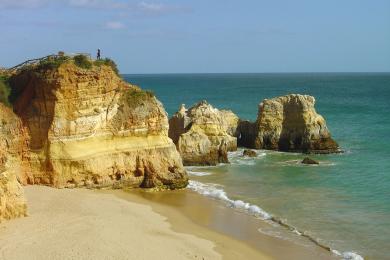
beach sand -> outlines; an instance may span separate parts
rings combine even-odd
[[[220,203],[207,198],[188,190],[156,192],[149,192],[141,190],[133,190],[127,191],[117,190],[59,189],[42,186],[26,186],[25,191],[28,202],[28,217],[11,220],[0,224],[0,259],[120,259],[197,259],[201,260],[214,259],[330,259],[334,258],[330,253],[316,246],[307,247],[282,239],[260,233],[257,229],[267,227],[267,223],[253,217],[226,207]]]
[[[237,259],[236,257],[243,256],[247,259],[267,259],[266,256],[242,243],[228,237],[216,233],[212,238],[217,239],[219,247],[223,246],[223,254],[215,250],[216,244],[206,239],[193,235],[194,230],[188,229],[184,234],[172,230],[170,223],[166,221],[166,217],[154,212],[150,206],[116,196],[125,193],[121,191],[104,191],[81,189],[57,189],[41,186],[26,186],[25,191],[28,202],[29,216],[0,224],[0,258],[9,260],[16,259],[206,259]]]
[[[274,226],[267,222],[244,213],[225,206],[223,203],[200,195],[190,190],[183,190],[159,192],[150,192],[139,189],[125,192],[120,190],[102,191],[113,194],[130,201],[150,205],[155,212],[167,217],[168,222],[171,224],[174,231],[192,234],[205,239],[210,240],[215,243],[215,250],[223,256],[223,259],[264,259],[265,257],[273,259],[288,260],[297,259],[301,260],[324,259],[339,259],[333,254],[316,245],[304,237],[298,236],[282,227],[277,230],[283,230],[282,236],[269,235],[259,232],[259,229],[264,230],[275,230]]]

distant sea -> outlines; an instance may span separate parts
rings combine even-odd
[[[316,97],[316,111],[323,115],[334,138],[346,153],[340,154],[310,156],[322,163],[318,166],[304,166],[298,163],[305,155],[267,151],[257,151],[258,157],[254,159],[243,159],[240,155],[240,151],[230,154],[231,164],[219,165],[215,167],[192,167],[188,168],[192,180],[189,188],[231,206],[262,218],[274,217],[284,221],[296,229],[295,233],[281,228],[258,231],[267,234],[292,239],[304,231],[322,244],[328,245],[346,258],[357,256],[346,252],[353,252],[369,259],[390,259],[390,73],[301,73],[297,74],[176,74],[154,75],[123,75],[127,81],[153,91],[164,106],[170,117],[183,102],[188,108],[200,100],[206,100],[218,109],[230,109],[243,119],[255,120],[260,102],[264,99],[294,93],[307,94]]]

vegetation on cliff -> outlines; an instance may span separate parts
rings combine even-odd
[[[70,57],[64,56],[57,56],[53,57],[47,57],[47,58],[40,61],[37,67],[38,70],[43,70],[56,69],[61,65],[70,60]],[[21,69],[23,70],[27,70],[34,69],[34,66],[27,66],[23,68]]]
[[[92,61],[86,56],[81,54],[73,57],[73,58],[75,65],[81,68],[86,69],[91,69],[93,65]]]
[[[152,91],[148,90],[143,90],[139,88],[133,88],[135,89],[131,89],[125,92],[123,96],[124,101],[128,104],[129,107],[135,107],[141,105],[141,104],[149,101],[156,96],[154,94]]]
[[[74,63],[77,67],[88,70],[93,68],[95,66],[99,67],[104,66],[109,66],[119,77],[119,71],[116,63],[111,59],[107,58],[100,60],[95,60],[95,61],[91,59],[87,56],[83,54],[79,54],[72,57],[72,56],[63,55],[63,56],[56,55],[48,56],[42,59],[37,63],[33,64],[27,64],[23,66],[19,69],[19,73],[24,71],[33,70],[39,71],[55,69],[59,68],[62,64],[69,63]]]
[[[95,66],[100,66],[105,65],[111,67],[114,72],[119,76],[119,70],[116,63],[111,59],[109,58],[104,58],[106,59],[99,60],[95,60],[94,63]]]
[[[26,64],[8,74],[4,73],[0,73],[0,102],[10,107],[18,98],[22,93],[25,88],[19,87],[27,84],[29,82],[34,74],[37,77],[45,77],[58,69],[65,64],[73,64],[79,68],[87,70],[92,70],[95,68],[105,66],[110,67],[115,74],[119,77],[119,71],[115,62],[108,58],[93,61],[85,55],[81,54],[72,57],[64,55],[62,56],[57,55],[53,56],[48,56],[39,60],[39,62],[32,64]]]

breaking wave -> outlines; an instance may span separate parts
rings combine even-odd
[[[213,184],[205,184],[194,180],[190,180],[189,183],[188,188],[204,196],[210,197],[217,200],[224,202],[227,206],[241,211],[244,211],[249,214],[260,218],[265,220],[271,218],[271,215],[266,212],[256,205],[252,205],[241,200],[233,200],[229,198],[224,190],[223,190],[221,185]]]
[[[234,200],[228,197],[226,193],[223,189],[223,186],[221,185],[210,183],[202,183],[194,180],[190,180],[187,188],[196,192],[204,196],[223,202],[226,206],[259,218],[265,220],[271,224],[276,224],[284,227],[296,235],[304,237],[316,245],[321,247],[330,252],[340,257],[345,260],[363,260],[364,258],[358,254],[354,252],[345,252],[341,253],[338,251],[324,244],[319,240],[309,234],[305,231],[299,230],[285,221],[277,217],[273,216],[258,206],[241,200]]]

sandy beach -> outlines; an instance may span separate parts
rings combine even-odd
[[[261,221],[225,207],[214,201],[187,190],[159,192],[160,193],[137,190],[124,191],[120,190],[57,189],[44,186],[27,186],[25,190],[29,205],[28,217],[11,220],[0,225],[0,259],[147,259],[292,259],[331,259],[332,255],[318,248],[306,248],[291,242],[259,233],[257,229],[262,227]]]
[[[263,230],[275,230],[275,227],[270,223],[228,207],[219,201],[202,196],[188,189],[173,191],[157,192],[150,192],[138,189],[125,192],[121,190],[107,190],[101,192],[112,194],[129,201],[150,205],[155,212],[167,217],[167,221],[171,224],[173,230],[182,233],[189,233],[205,239],[210,240],[215,243],[215,250],[223,256],[223,259],[264,259],[265,257],[273,259],[289,260],[294,259],[306,260],[319,259],[338,259],[335,255],[320,247],[303,237],[286,235],[292,232],[283,232],[283,237],[274,233],[263,232]]]
[[[57,189],[41,186],[28,186],[25,190],[26,196],[29,203],[29,216],[0,224],[0,259],[16,259],[223,259],[234,259],[238,257],[247,257],[247,259],[268,259],[265,255],[233,239],[217,234],[211,238],[218,240],[219,246],[224,245],[224,251],[223,255],[215,250],[216,244],[210,241],[191,234],[195,230],[188,230],[184,233],[173,231],[170,224],[166,221],[166,217],[154,212],[150,206],[143,204],[135,203],[104,191],[81,189]]]

